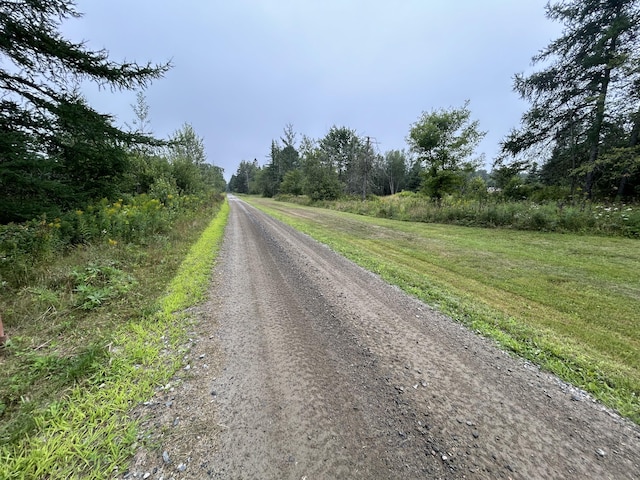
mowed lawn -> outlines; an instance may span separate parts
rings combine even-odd
[[[367,217],[252,197],[249,202],[331,247],[345,256],[484,335],[495,338],[503,347],[527,358],[564,379],[588,391],[601,401],[640,424],[640,241],[634,239],[526,232],[503,229],[487,229],[404,222]]]

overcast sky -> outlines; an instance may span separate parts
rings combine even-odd
[[[281,137],[284,126],[291,122],[296,132],[318,139],[324,136],[332,125],[345,126],[376,140],[378,152],[406,148],[406,134],[422,112],[438,108],[460,107],[469,98],[472,115],[488,133],[477,152],[485,154],[489,166],[498,151],[500,140],[517,124],[527,107],[512,90],[513,74],[532,71],[530,58],[560,34],[560,26],[544,17],[545,0],[167,0],[77,0],[77,7],[84,17],[64,23],[63,30],[68,39],[85,40],[92,49],[106,48],[114,61],[134,60],[140,63],[172,61],[174,68],[144,92],[150,107],[151,128],[157,136],[167,137],[187,121],[204,140],[208,161],[224,168],[227,181],[242,161],[257,158],[261,165],[267,163],[271,140]],[[119,125],[134,120],[131,104],[135,102],[135,92],[113,93],[85,87],[85,95],[97,110],[115,115]]]

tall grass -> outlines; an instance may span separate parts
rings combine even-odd
[[[635,205],[619,204],[605,205],[586,202],[578,205],[573,205],[560,201],[552,201],[541,203],[526,201],[500,201],[496,199],[483,200],[449,197],[437,202],[421,195],[408,192],[403,192],[396,195],[385,197],[370,196],[366,201],[354,198],[347,198],[334,201],[310,202],[304,197],[280,196],[281,200],[374,217],[416,222],[435,223],[494,228],[507,228],[529,231],[590,234],[640,238],[640,207]]]

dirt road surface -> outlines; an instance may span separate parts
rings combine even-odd
[[[269,217],[236,198],[230,196],[231,212],[208,303],[198,311],[183,373],[139,410],[150,446],[139,449],[132,468],[118,478],[267,479],[561,479],[640,479],[640,429],[603,408],[583,393],[532,366],[497,349],[491,341],[482,338],[356,266],[316,242]]]

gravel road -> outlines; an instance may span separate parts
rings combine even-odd
[[[525,362],[501,351],[490,341],[480,337],[319,244],[230,195],[231,214],[214,277],[210,300],[193,315],[197,317],[186,357],[188,365],[174,381],[138,410],[150,442],[138,451],[131,469],[118,478],[269,479],[497,479],[640,479],[640,428],[600,406],[586,395]]]

